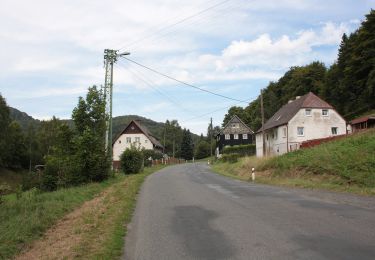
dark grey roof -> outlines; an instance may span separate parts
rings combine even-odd
[[[253,134],[254,132],[251,128],[246,125],[237,115],[234,115],[220,132],[219,135],[222,135],[225,130],[231,125],[229,124],[235,123],[239,123],[240,125],[239,132],[237,133],[249,133]]]
[[[159,141],[151,134],[147,127],[146,127],[142,125],[141,125],[139,121],[133,120],[133,121],[141,130],[150,140],[154,145],[158,147],[163,148],[163,147]]]
[[[136,120],[132,120],[124,129],[117,137],[114,141],[113,143],[118,139],[129,126],[133,123],[143,132],[156,147],[163,148],[162,144],[151,134],[147,127],[143,126],[140,122]]]
[[[311,92],[297,99],[296,99],[289,103],[283,106],[266,122],[264,126],[264,130],[270,129],[274,127],[287,124],[295,115],[301,108],[323,108],[332,109],[333,107],[329,104]],[[257,131],[258,132],[262,131],[262,127]]]

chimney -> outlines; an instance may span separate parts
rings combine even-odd
[[[296,100],[300,98],[302,96],[296,96],[295,100],[296,98]]]

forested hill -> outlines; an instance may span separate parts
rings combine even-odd
[[[160,139],[163,135],[164,127],[164,123],[154,121],[150,119],[143,117],[135,115],[128,115],[124,116],[113,117],[113,137],[117,136],[131,120],[138,120],[149,129],[152,134],[156,137]],[[17,121],[25,132],[30,124],[37,127],[39,126],[41,121],[32,117],[26,113],[14,108],[9,107],[11,120]],[[70,120],[62,120],[70,126],[73,127],[73,121],[69,119]]]
[[[131,120],[137,120],[141,122],[141,124],[147,127],[153,136],[154,136],[161,141],[163,140],[164,129],[165,127],[165,123],[153,121],[153,120],[141,116],[135,115],[127,115],[123,116],[113,117],[113,139],[129,124]],[[17,121],[20,125],[23,130],[26,131],[30,124],[37,128],[40,125],[41,121],[35,119],[24,112],[22,112],[17,109],[9,107],[11,120]],[[70,118],[69,120],[61,120],[66,123],[71,127],[73,127],[73,122]],[[193,140],[197,140],[199,137],[198,135],[192,134]],[[167,140],[171,138],[167,136]]]
[[[9,108],[9,113],[11,120],[17,121],[24,130],[25,130],[28,128],[29,124],[32,124],[36,126],[40,124],[40,121],[30,116],[26,113],[14,108],[10,107]]]
[[[344,34],[340,46],[337,60],[333,65],[328,68],[322,63],[317,61],[305,66],[297,67],[293,67],[288,71],[276,82],[272,82],[265,88],[263,93],[265,116],[266,119],[270,118],[281,106],[297,96],[301,96],[311,91],[319,96],[335,107],[338,112],[348,120],[362,114],[375,108],[375,10],[371,10],[359,28],[349,36]],[[260,96],[245,108],[239,107],[231,107],[225,116],[223,124],[224,126],[235,113],[254,130],[258,130],[261,126],[260,103]]]

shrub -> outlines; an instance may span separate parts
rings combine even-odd
[[[143,159],[144,159],[142,151],[134,147],[129,148],[131,149],[126,149],[122,154],[120,158],[121,166],[122,169],[125,174],[133,174],[141,172],[143,167]]]
[[[201,140],[196,147],[195,152],[195,158],[198,159],[202,159],[207,157],[210,156],[210,149],[211,151],[210,143],[208,143],[207,141]]]
[[[146,167],[150,167],[152,165],[152,161],[150,160],[149,159],[151,156],[152,160],[158,160],[162,158],[163,156],[163,154],[157,151],[150,149],[145,149],[143,150],[142,150],[144,161],[144,166]]]
[[[223,154],[232,154],[234,153],[239,154],[242,156],[248,156],[255,155],[256,151],[256,147],[255,144],[249,144],[247,145],[242,145],[228,146],[224,147],[223,152]]]
[[[241,156],[241,154],[236,153],[233,153],[229,154],[223,154],[221,158],[219,159],[224,162],[234,163],[238,162],[238,158],[242,157]]]

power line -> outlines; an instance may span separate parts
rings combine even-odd
[[[170,102],[179,107],[186,112],[191,114],[193,112],[189,110],[182,106],[181,105],[178,101],[175,100],[171,97],[161,91],[156,87],[153,85],[157,85],[149,79],[147,79],[143,74],[143,77],[141,76],[142,74],[142,73],[133,68],[132,69],[128,67],[128,71],[139,80],[152,89],[160,95],[164,97],[170,101]],[[124,67],[120,67],[124,69],[126,68]],[[134,70],[137,72],[136,74],[133,70]],[[125,65],[121,63],[121,65],[122,65],[124,66]]]
[[[204,16],[200,16],[199,18],[195,20],[191,20],[187,23],[185,23],[182,27],[178,28],[175,28],[171,30],[168,30],[162,34],[149,37],[149,39],[154,39],[151,44],[155,44],[155,42],[159,42],[164,38],[172,34],[177,35],[176,33],[179,29],[188,28],[188,26],[191,26],[196,24],[201,23],[206,20],[210,16],[206,14]],[[210,17],[211,18],[215,18],[220,16],[220,19],[230,14],[230,11],[237,7],[238,3],[236,3],[225,6],[224,5],[225,9],[219,11],[225,11],[225,13],[224,14],[220,13]],[[146,43],[144,42],[143,42],[132,48],[133,51],[138,49]]]
[[[186,17],[172,24],[161,28],[157,30],[153,33],[147,36],[145,36],[126,45],[120,48],[119,50],[124,49],[122,48],[128,47],[145,40],[167,29],[175,26],[193,18],[200,15],[225,3],[230,1],[232,0],[225,0],[202,10],[196,13]]]
[[[217,96],[234,101],[235,101],[243,103],[248,103],[248,101],[246,100],[241,100],[233,98],[217,93],[201,88],[185,82],[172,77],[156,70],[142,64],[140,64],[140,63],[125,57],[122,57],[125,59],[139,66],[149,70],[155,73],[182,84],[195,89]]]

